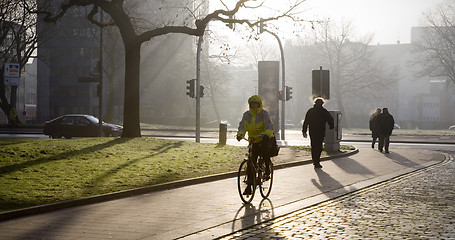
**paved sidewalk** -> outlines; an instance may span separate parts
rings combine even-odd
[[[238,232],[220,239],[370,239],[455,239],[455,186],[455,163],[452,159],[422,170],[343,196],[289,214]]]
[[[444,154],[434,151],[410,149],[393,149],[391,153],[386,155],[370,148],[361,148],[359,154],[323,162],[323,171],[315,171],[311,165],[307,165],[277,170],[270,199],[261,199],[258,194],[251,205],[243,205],[237,193],[236,178],[228,179],[161,191],[95,204],[71,208],[0,222],[0,239],[174,239],[178,238],[191,239],[210,239],[226,235],[268,220],[282,217],[308,207],[384,181],[440,162],[448,157]]]

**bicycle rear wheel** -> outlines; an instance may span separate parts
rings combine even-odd
[[[240,165],[238,172],[238,176],[237,180],[238,190],[241,200],[245,203],[249,203],[253,200],[255,193],[256,186],[255,181],[251,181],[251,194],[247,195],[243,194],[245,190],[248,186],[248,174],[247,170],[248,166],[248,160],[244,160]],[[250,170],[253,171],[253,176],[256,176],[256,172],[254,168],[254,167]]]
[[[273,164],[271,161],[269,166],[270,168],[270,175],[269,179],[267,179],[265,178],[265,174],[262,174],[261,180],[260,178],[261,183],[259,187],[260,188],[260,192],[263,198],[268,198],[271,192],[273,181]],[[263,168],[264,170],[265,168],[265,163]]]

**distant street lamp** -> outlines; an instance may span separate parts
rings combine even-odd
[[[264,31],[272,35],[277,39],[279,46],[281,55],[282,69],[282,89],[283,95],[286,91],[284,90],[286,89],[285,82],[285,62],[284,53],[281,41],[278,36],[278,35],[264,28],[264,26],[261,26],[260,29],[261,32]],[[288,96],[281,101],[281,119],[280,124],[281,136],[281,140],[285,140],[285,104],[286,98],[288,98]]]

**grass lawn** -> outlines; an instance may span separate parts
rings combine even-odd
[[[99,138],[69,139],[0,139],[0,211],[4,211],[107,193],[184,179],[225,172],[235,171],[243,158],[247,147],[222,146],[218,148],[216,144],[206,144],[149,138]]]

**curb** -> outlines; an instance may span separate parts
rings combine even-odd
[[[454,145],[455,143],[453,142],[434,142],[416,141],[396,140],[395,141],[391,140],[390,140],[390,143],[397,143],[414,144],[433,144],[438,145],[442,144],[447,145]],[[357,139],[359,140],[354,139],[346,140],[343,139],[339,142],[367,142],[371,143],[371,140],[365,140]]]
[[[15,218],[44,213],[63,209],[73,207],[104,202],[133,196],[157,191],[173,189],[192,185],[225,179],[235,177],[237,176],[237,171],[225,173],[217,174],[201,177],[177,181],[133,189],[116,192],[100,195],[77,199],[42,205],[0,213],[0,221],[3,221]],[[274,166],[274,170],[309,164],[312,164],[312,160],[304,160],[302,161],[297,161]],[[341,154],[334,156],[325,157],[321,158],[321,161],[326,161],[334,159],[353,155],[359,152],[358,147],[356,149],[350,152]]]

